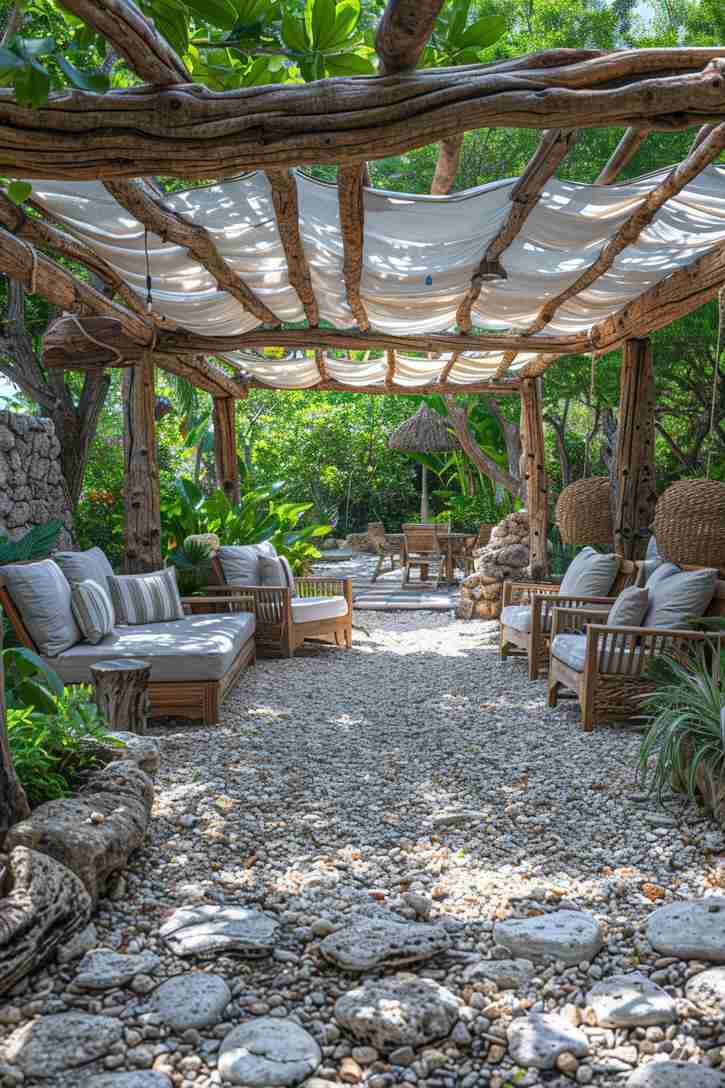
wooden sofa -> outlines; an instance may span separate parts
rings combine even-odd
[[[352,583],[350,578],[310,577],[295,577],[291,586],[228,584],[222,563],[216,556],[212,561],[212,577],[215,581],[204,590],[217,600],[244,595],[251,602],[256,618],[256,642],[261,653],[267,656],[293,657],[296,650],[307,640],[329,643],[350,649],[352,645]],[[332,599],[336,607],[330,607]]]
[[[102,660],[126,657],[150,660],[152,668],[149,690],[151,715],[187,718],[211,725],[218,723],[220,708],[245,667],[255,662],[255,618],[248,599],[238,594],[221,603],[217,597],[182,599],[187,618],[164,623],[114,628],[114,632],[96,645],[81,643],[52,658],[39,654],[67,685],[91,682],[90,665]],[[4,578],[0,575],[0,604],[21,644],[38,654],[39,650],[10,594]]]
[[[549,662],[549,651],[553,610],[557,608],[586,608],[592,618],[605,618],[616,596],[626,587],[635,583],[639,572],[639,563],[631,560],[622,560],[610,594],[604,597],[560,596],[559,591],[560,581],[542,582],[504,582],[502,592],[502,621],[500,625],[500,655],[502,659],[508,657],[523,657],[527,658],[529,679],[537,680],[542,672],[546,673]],[[514,604],[521,609],[521,622],[516,626],[503,622],[503,610]]]
[[[559,698],[576,698],[581,706],[581,722],[583,730],[591,733],[595,724],[629,719],[639,714],[641,697],[654,689],[656,683],[646,675],[653,659],[667,656],[685,659],[709,640],[706,632],[697,630],[635,627],[610,627],[586,606],[578,609],[554,607],[551,628],[551,644],[560,634],[572,634],[580,645],[576,646],[577,660],[567,663],[551,653],[549,665],[548,702],[551,707],[557,706]],[[715,592],[705,616],[725,616],[725,580],[719,579],[716,584]],[[682,570],[698,569],[682,565]]]

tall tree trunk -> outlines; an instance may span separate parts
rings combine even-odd
[[[620,389],[619,423],[612,486],[614,509],[615,551],[628,559],[643,558],[656,503],[654,459],[654,389],[651,342],[646,339],[629,339],[625,342]]]
[[[501,486],[516,498],[521,497],[521,480],[519,476],[504,469],[481,449],[470,429],[468,423],[468,417],[465,408],[456,403],[454,396],[449,394],[444,397],[447,406],[448,418],[454,429],[459,442],[464,452],[478,469],[495,483]]]
[[[155,402],[154,385],[154,362],[149,352],[144,360],[125,369],[123,378],[125,477],[125,557],[127,573],[140,573],[157,570],[161,567],[160,512],[159,479],[154,413]]]
[[[430,191],[432,195],[446,195],[450,192],[454,184],[459,164],[463,141],[463,133],[441,141],[439,145],[438,157],[435,172]]]
[[[523,457],[526,492],[526,502],[529,520],[530,556],[530,568],[534,577],[546,576],[548,572],[548,491],[546,474],[541,393],[538,379],[527,378],[521,381],[521,429],[523,445]]]
[[[0,655],[0,848],[1,850],[7,832],[14,824],[27,817],[30,811],[26,796],[13,767],[6,727],[6,715],[4,685],[4,664]],[[0,624],[0,651],[2,648],[2,628]]]

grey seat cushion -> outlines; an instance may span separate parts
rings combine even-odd
[[[514,605],[505,606],[502,610],[500,618],[501,623],[523,633],[531,632],[532,612],[530,605]]]
[[[601,554],[591,547],[585,547],[577,554],[564,575],[559,590],[560,595],[565,596],[593,597],[605,596],[609,594],[617,575],[620,564],[620,557],[614,554]]]
[[[4,565],[1,572],[9,593],[33,641],[41,654],[53,658],[81,640],[82,635],[74,617],[71,604],[71,587],[59,566],[51,558],[36,562]]]
[[[551,651],[552,655],[564,664],[578,672],[583,672],[585,663],[587,638],[584,634],[561,633],[552,640]],[[636,660],[641,652],[639,648],[629,649],[620,655],[618,648],[613,661],[609,661],[609,644],[606,638],[600,641],[599,668],[608,673],[628,673],[636,671]],[[635,662],[630,665],[632,652],[635,656]]]
[[[226,585],[258,586],[263,584],[260,563],[260,557],[275,558],[277,554],[273,545],[267,541],[258,544],[222,546],[219,550],[217,557],[221,565]]]
[[[346,599],[340,596],[331,596],[327,597],[292,597],[291,603],[293,623],[304,623],[321,620],[341,617],[347,615],[348,607]]]
[[[98,547],[93,547],[84,551],[57,551],[52,557],[61,569],[70,584],[90,580],[100,585],[103,589],[107,588],[106,578],[113,575],[113,569],[103,550]]]
[[[104,660],[127,657],[151,661],[151,681],[196,681],[219,680],[225,675],[245,642],[255,633],[255,616],[250,613],[201,614],[174,621],[114,628],[114,632],[95,645],[80,642],[49,662],[65,683],[91,682],[90,666]]]

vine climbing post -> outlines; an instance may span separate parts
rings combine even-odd
[[[620,383],[620,405],[615,458],[612,475],[612,490],[616,552],[628,559],[643,558],[656,503],[654,455],[655,433],[654,403],[655,399],[651,342],[646,339],[627,339],[624,349]]]
[[[538,379],[527,378],[521,381],[521,437],[523,450],[522,459],[527,511],[529,516],[530,550],[530,565],[533,577],[544,577],[548,572],[548,494],[545,461],[542,403]]]
[[[142,360],[125,369],[123,379],[123,398],[125,477],[124,497],[125,511],[125,568],[127,573],[140,573],[157,570],[161,567],[161,541],[159,475],[154,415],[155,398],[153,357],[149,351]]]

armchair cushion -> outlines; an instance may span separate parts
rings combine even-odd
[[[260,585],[265,586],[273,586],[294,588],[294,575],[288,560],[284,557],[276,555],[272,556],[259,555],[259,565]]]
[[[9,593],[33,641],[43,656],[54,657],[80,641],[82,636],[72,612],[71,588],[64,574],[54,560],[48,559],[36,562],[9,564],[1,569]]]
[[[107,582],[107,577],[114,574],[113,568],[102,549],[98,547],[93,547],[84,551],[59,551],[53,554],[53,558],[60,568],[70,584],[91,580],[95,582],[105,589]]]
[[[590,547],[585,547],[577,554],[564,575],[559,590],[561,596],[600,597],[609,594],[618,572],[621,558],[614,554],[600,554]]]
[[[305,623],[320,620],[338,618],[346,615],[348,608],[346,598],[339,596],[328,596],[324,597],[293,597],[291,602],[293,623]]]
[[[718,570],[705,568],[677,573],[656,581],[653,588],[651,578],[648,587],[650,594],[650,602],[643,621],[643,627],[681,629],[686,628],[692,620],[704,615],[715,593]]]
[[[631,586],[623,590],[616,599],[608,615],[607,624],[611,626],[641,626],[649,604],[649,590],[644,587],[640,588]]]
[[[162,570],[145,574],[112,576],[106,580],[115,611],[118,624],[136,625],[151,624],[183,619],[184,613],[178,590],[175,567],[171,566]]]
[[[563,633],[555,636],[551,646],[551,655],[579,673],[584,671],[586,657],[587,637],[582,633]],[[611,655],[606,637],[599,642],[599,667],[608,673],[618,673],[627,674],[632,671],[632,653],[637,658],[642,651],[636,646],[633,651],[632,646],[627,645],[622,652]],[[610,656],[614,656],[614,661],[609,660]]]
[[[652,567],[648,569],[645,562],[645,568],[647,571],[645,586],[652,592],[658,584],[676,574],[681,573],[681,568],[674,563],[663,561],[659,561]]]
[[[65,683],[87,683],[91,681],[90,666],[110,658],[138,658],[151,661],[151,682],[219,680],[224,677],[243,645],[255,632],[255,616],[250,612],[231,613],[201,614],[174,621],[116,628],[96,645],[85,642],[79,643],[52,659],[52,666]]]
[[[230,585],[254,586],[263,584],[261,580],[260,561],[261,557],[277,559],[277,554],[273,545],[267,541],[258,544],[244,545],[231,545],[223,546],[219,549],[218,557],[226,583]]]
[[[532,610],[530,605],[514,605],[503,607],[501,614],[501,623],[523,633],[529,633],[532,628]],[[547,632],[551,626],[551,611],[547,609],[541,616],[542,629]]]

